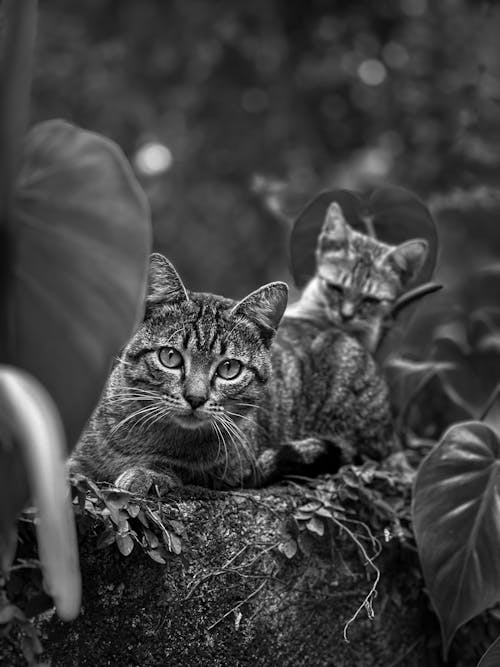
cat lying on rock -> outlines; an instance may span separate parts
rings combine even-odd
[[[282,318],[287,304],[287,285],[280,282],[266,284],[239,301],[211,294],[188,291],[171,263],[158,253],[151,256],[148,293],[144,318],[112,371],[100,401],[70,461],[70,469],[135,492],[145,492],[154,485],[161,493],[185,482],[220,488],[268,484],[286,474],[309,475],[335,471],[344,463],[387,457],[395,448],[386,385],[369,352],[357,340],[338,327],[295,316]]]

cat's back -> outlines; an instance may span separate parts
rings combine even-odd
[[[289,438],[300,438],[312,433],[319,436],[342,435],[352,441],[360,440],[366,444],[368,454],[391,448],[392,427],[386,382],[370,353],[353,337],[332,325],[327,329],[312,321],[284,317],[272,348],[272,394],[274,401],[272,416],[276,433],[286,431]]]

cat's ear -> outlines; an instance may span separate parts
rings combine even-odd
[[[244,315],[265,329],[269,329],[276,330],[286,309],[288,297],[288,287],[286,283],[282,282],[274,282],[263,286],[251,293],[235,305],[229,315]]]
[[[326,214],[321,231],[321,235],[339,246],[343,246],[346,245],[349,239],[350,229],[340,206],[337,202],[332,202],[329,207]]]
[[[428,244],[426,240],[422,239],[413,239],[398,246],[388,253],[387,258],[394,263],[401,275],[402,283],[404,285],[414,279],[422,267],[427,257],[428,249]]]
[[[152,304],[158,303],[163,301],[186,300],[190,300],[187,291],[176,270],[169,260],[159,253],[153,253],[150,257],[150,262],[148,278],[147,303]]]

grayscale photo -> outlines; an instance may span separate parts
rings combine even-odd
[[[0,667],[500,667],[500,4],[491,0],[309,0],[213,0],[0,0]]]

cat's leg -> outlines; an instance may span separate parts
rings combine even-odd
[[[334,473],[343,465],[352,460],[355,453],[342,438],[325,438],[312,436],[301,439],[291,440],[275,448],[267,448],[258,456],[255,474],[245,480],[245,486],[262,486],[278,480],[287,475],[316,476],[323,473]]]
[[[145,495],[152,489],[157,489],[159,494],[162,495],[182,485],[180,478],[172,472],[158,472],[142,466],[128,468],[115,479],[114,485],[122,489],[141,495]]]

